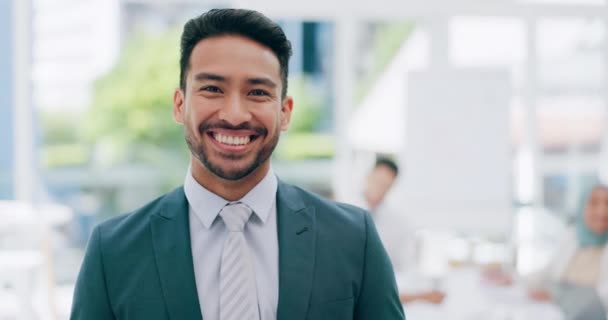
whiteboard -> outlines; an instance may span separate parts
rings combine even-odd
[[[404,171],[397,196],[402,199],[403,212],[418,226],[447,229],[469,233],[502,234],[510,230],[512,217],[511,186],[511,159],[509,133],[509,121],[510,81],[508,71],[500,69],[473,69],[468,68],[407,73],[407,105]]]

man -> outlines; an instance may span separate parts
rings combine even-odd
[[[408,224],[405,220],[402,212],[395,211],[386,203],[385,198],[388,193],[394,184],[399,172],[398,166],[392,159],[381,157],[376,160],[374,167],[367,176],[366,183],[363,191],[364,205],[371,212],[383,243],[387,250],[388,254],[395,269],[398,272],[408,273],[416,259],[415,250],[415,240],[412,233],[408,228]],[[444,293],[436,290],[421,290],[409,291],[400,294],[400,298],[402,302],[407,303],[415,301],[422,301],[437,304],[441,303],[444,298]]]
[[[184,185],[129,214],[113,219],[98,226],[92,234],[76,285],[71,320],[118,319],[204,319],[208,320],[331,319],[404,319],[391,266],[370,218],[364,211],[348,205],[333,203],[278,180],[271,170],[269,159],[278,141],[280,132],[288,129],[293,103],[287,92],[288,62],[292,48],[280,27],[259,12],[233,9],[210,11],[189,21],[184,28],[181,40],[180,86],[174,93],[173,119],[184,126],[185,138],[191,152],[191,164]]]

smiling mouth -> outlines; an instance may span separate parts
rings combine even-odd
[[[216,132],[208,132],[207,134],[213,139],[218,142],[225,145],[232,146],[243,146],[247,145],[256,140],[260,136],[256,135],[239,136],[224,134]]]

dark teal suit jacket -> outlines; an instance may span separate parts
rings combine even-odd
[[[279,296],[277,320],[349,320],[353,319],[382,320],[405,319],[397,291],[392,267],[370,217],[364,210],[348,205],[331,202],[296,187],[279,182],[277,197],[277,224],[279,247]],[[194,275],[189,229],[188,205],[182,186],[130,214],[112,219],[96,227],[90,239],[77,281],[70,320],[167,320],[194,320],[202,319]]]

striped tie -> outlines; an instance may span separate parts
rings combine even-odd
[[[258,302],[254,268],[251,255],[243,233],[244,227],[252,213],[252,209],[241,202],[227,204],[222,210],[220,214],[228,231],[228,235],[223,248],[220,271],[220,320],[259,320]]]

